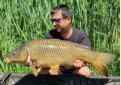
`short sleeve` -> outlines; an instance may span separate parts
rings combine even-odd
[[[83,31],[83,33],[81,37],[82,37],[82,38],[79,44],[81,44],[90,48],[91,50],[91,44],[89,39],[86,33]]]

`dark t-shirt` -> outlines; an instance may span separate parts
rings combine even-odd
[[[53,30],[49,31],[49,32],[46,36],[47,39],[59,39],[68,41],[80,44],[87,46],[91,49],[91,46],[90,41],[88,37],[85,32],[75,28],[73,28],[73,31],[71,35],[68,39],[64,39],[60,36],[56,30]]]
[[[91,46],[90,41],[88,37],[85,32],[75,28],[74,27],[72,33],[70,37],[66,39],[62,38],[59,34],[55,29],[50,31],[49,32],[46,36],[47,39],[59,39],[68,41],[76,43],[89,47],[91,50]],[[66,73],[72,73],[75,69],[71,67],[62,67],[63,71],[61,72]]]

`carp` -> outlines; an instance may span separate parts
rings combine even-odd
[[[4,60],[4,62],[9,63],[18,63],[27,65],[28,64],[31,68],[32,69],[35,76],[39,75],[38,74],[37,70],[32,64],[33,61],[40,66],[45,68],[49,68],[56,74],[54,75],[58,75],[59,67],[60,66],[73,66],[76,60],[78,59],[90,64],[94,66],[98,71],[102,73],[106,76],[108,77],[107,64],[113,61],[115,61],[114,60],[116,56],[114,54],[110,54],[101,52],[94,51],[89,49],[88,47],[75,43],[70,42],[68,41],[64,41],[56,39],[42,39],[38,40],[32,40],[28,41],[21,46],[10,53]]]

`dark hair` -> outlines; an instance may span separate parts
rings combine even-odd
[[[70,8],[66,5],[62,4],[55,6],[51,11],[51,15],[59,11],[60,10],[61,10],[63,17],[68,17],[69,15],[72,19],[72,12]]]

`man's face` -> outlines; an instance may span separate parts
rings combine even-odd
[[[52,17],[52,21],[53,19],[57,19],[59,20],[54,20],[52,23],[54,27],[55,27],[57,32],[62,33],[66,33],[69,29],[70,25],[70,22],[66,17],[65,20],[62,14],[61,10],[59,10],[59,11],[53,14]]]

